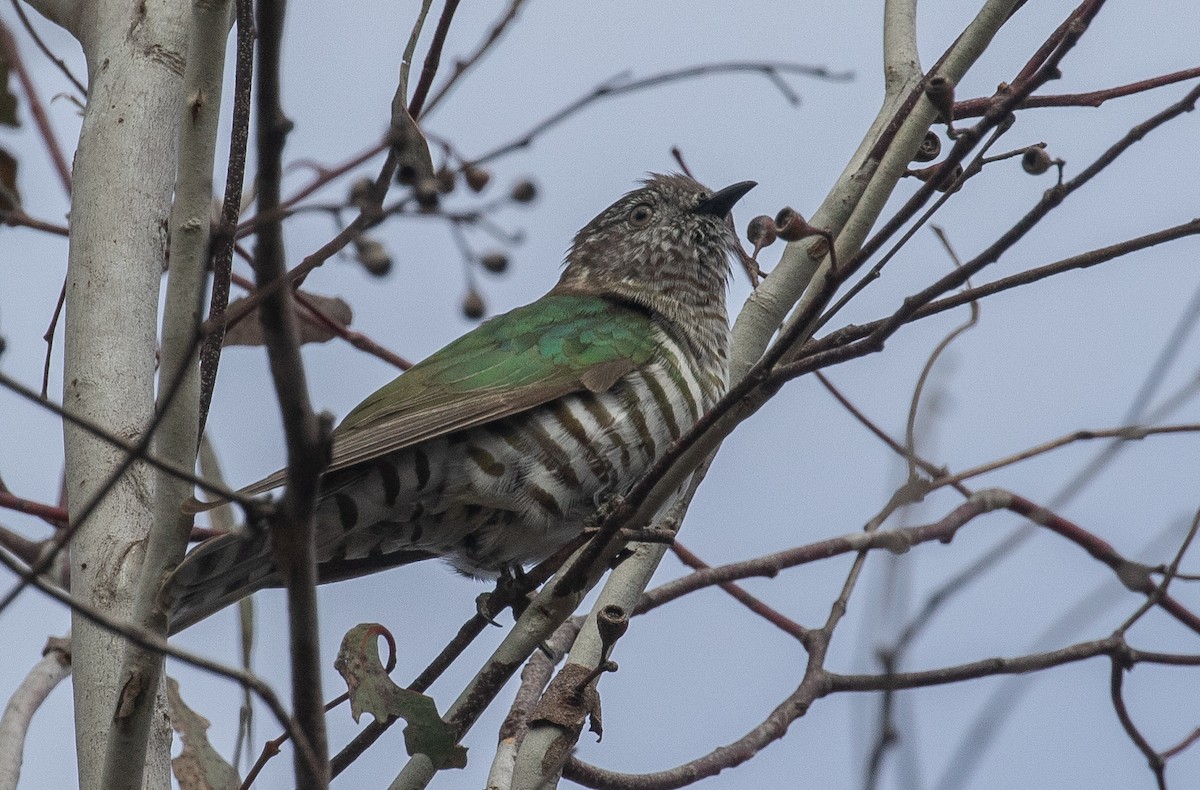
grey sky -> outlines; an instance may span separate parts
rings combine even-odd
[[[528,175],[539,184],[538,202],[496,215],[501,226],[525,234],[506,276],[474,274],[492,315],[532,300],[555,283],[564,251],[577,228],[648,171],[674,170],[669,147],[678,144],[697,175],[714,187],[750,178],[760,184],[737,208],[737,225],[787,204],[811,215],[861,139],[881,97],[879,3],[554,3],[531,2],[500,46],[425,124],[470,157],[491,149],[619,71],[637,77],[684,66],[735,60],[793,61],[856,73],[852,83],[787,77],[802,102],[793,108],[767,79],[751,74],[711,76],[599,103],[492,166],[491,196]],[[1192,238],[985,300],[980,324],[947,352],[932,379],[919,447],[926,456],[957,471],[1080,428],[1115,427],[1197,285],[1197,241]],[[801,648],[714,588],[638,619],[614,656],[622,669],[602,681],[605,741],[582,737],[579,757],[619,771],[664,770],[741,737],[797,686],[805,663]],[[693,507],[680,540],[713,565],[857,530],[885,504],[903,471],[895,458],[808,377],[793,383],[727,441]],[[291,3],[286,42],[285,108],[296,124],[287,156],[332,164],[373,143],[384,128],[401,52],[417,3],[336,2]],[[1105,659],[1043,672],[1017,702],[968,787],[1150,787],[1153,779],[1112,712]],[[1102,583],[1117,588],[1111,572],[1062,539],[1041,534],[943,611],[913,647],[904,668],[919,669],[1029,652],[1043,630]],[[985,281],[1197,217],[1197,118],[1188,115],[1160,129],[1063,206],[980,279]],[[465,285],[463,264],[443,221],[413,218],[377,231],[396,259],[390,278],[373,280],[348,260],[331,260],[308,281],[313,291],[344,296],[355,309],[354,327],[406,357],[421,358],[472,327],[458,312]],[[327,698],[341,691],[332,663],[342,633],[358,622],[383,622],[401,641],[398,680],[412,678],[471,613],[481,587],[432,562],[324,589],[321,616]],[[1154,437],[1128,448],[1090,489],[1060,511],[1131,556],[1195,511],[1200,448],[1194,436]],[[896,587],[887,585],[889,558],[873,556],[833,646],[828,667],[843,672],[875,670],[871,657],[931,590],[1016,526],[1016,519],[997,513],[966,529],[949,546],[925,545],[898,559]],[[874,697],[825,698],[753,761],[701,784],[706,788],[858,788],[876,721]],[[1111,3],[1067,60],[1053,93],[1094,90],[1196,65],[1200,6]],[[65,270],[66,241],[5,227],[0,232],[0,331],[7,342],[2,369],[32,385],[41,377],[44,332]],[[281,465],[281,434],[261,349],[232,348],[224,355],[210,429],[230,482],[242,485]],[[903,756],[890,760],[882,788],[933,787],[965,730],[998,682],[989,679],[902,694]],[[1178,85],[1093,108],[1025,111],[997,151],[1045,141],[1073,175],[1132,126],[1181,97],[1187,87]],[[912,387],[933,345],[967,315],[963,309],[902,330],[881,354],[833,369],[830,377],[883,428],[901,437]],[[1015,160],[992,165],[949,203],[937,218],[963,258],[979,252],[1035,202],[1054,176],[1029,177]],[[61,430],[53,418],[0,390],[0,473],[12,491],[39,501],[56,502],[61,470]],[[1155,747],[1166,748],[1197,726],[1200,686],[1189,670],[1140,667],[1125,684],[1131,712]],[[314,404],[341,416],[396,371],[340,342],[305,349]],[[879,318],[952,265],[932,234],[924,229],[835,325]],[[1029,2],[957,91],[959,99],[986,94],[1013,76],[1070,5]],[[67,631],[67,611],[32,593],[0,618],[0,695],[7,696],[39,654],[46,636]],[[74,786],[69,689],[64,684],[37,716],[26,756],[23,787]],[[823,621],[850,564],[839,558],[744,585],[807,626]],[[67,206],[26,117],[22,131],[0,130],[0,145],[19,155],[25,209],[34,216],[59,223]],[[1078,445],[978,480],[1046,503],[1098,447]],[[231,755],[240,694],[232,685],[174,665],[186,701],[214,722],[210,738]],[[259,594],[256,669],[283,689],[287,678],[282,594]],[[974,12],[975,3],[940,2],[921,7],[921,60],[930,66]],[[468,735],[470,766],[438,777],[435,788],[482,787],[506,697]],[[384,787],[399,767],[403,746],[396,728],[333,786]],[[473,48],[507,3],[464,3],[447,46],[447,60]],[[179,644],[235,662],[235,623],[228,611],[185,632]],[[1153,613],[1130,634],[1136,645],[1157,650],[1196,653],[1196,635]],[[1107,635],[1141,600],[1127,593],[1116,604],[1038,649]],[[502,634],[494,628],[430,691],[443,709]],[[286,243],[293,263],[326,241],[335,229],[325,215],[291,219]],[[23,35],[19,44],[45,98],[67,89],[65,81]],[[1170,394],[1195,375],[1200,341],[1192,337],[1160,390]],[[959,498],[943,491],[901,517],[910,524],[940,518]],[[75,108],[60,98],[49,110],[68,151],[79,133]],[[1168,775],[1182,788],[1200,773],[1200,749],[1173,760]],[[77,45],[38,18],[50,45],[82,74]],[[329,715],[331,746],[338,749],[358,730],[343,707]],[[290,788],[290,757],[275,758],[257,787]],[[0,523],[40,538],[45,525],[5,510]],[[255,750],[279,732],[266,713],[257,711]],[[1168,422],[1200,422],[1200,407],[1189,401]],[[50,393],[61,393],[61,338],[55,351]],[[729,295],[734,314],[750,292],[740,277]],[[1194,584],[1174,589],[1195,610],[1200,604]],[[341,181],[317,197],[337,202],[346,188]],[[478,202],[459,191],[447,203],[467,209]],[[681,566],[668,558],[658,578],[674,578]],[[309,177],[297,167],[286,181],[294,189]],[[773,267],[779,246],[762,253],[763,269]],[[479,252],[496,243],[472,231]],[[1146,561],[1169,562],[1172,547]]]

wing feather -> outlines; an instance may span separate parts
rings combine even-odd
[[[427,358],[372,394],[346,416],[333,433],[331,473],[428,440],[520,413],[576,391],[610,388],[618,379],[652,357],[655,347],[652,318],[644,312],[600,297],[553,292],[534,303],[496,317]],[[250,497],[277,488],[287,480],[284,469],[238,491]],[[184,507],[191,512],[222,504],[191,501]]]

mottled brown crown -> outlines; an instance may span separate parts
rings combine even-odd
[[[604,210],[579,231],[566,258],[566,267],[556,290],[603,295],[637,303],[675,323],[691,337],[697,330],[696,321],[725,321],[724,293],[731,275],[730,258],[739,242],[725,215],[727,204],[719,215],[705,209],[715,192],[689,177],[681,174],[652,174],[640,189],[629,192]],[[744,185],[734,200],[750,188]]]

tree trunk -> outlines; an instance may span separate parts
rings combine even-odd
[[[74,31],[83,46],[89,71],[89,97],[75,161],[65,315],[64,406],[123,437],[137,440],[153,411],[156,329],[159,287],[167,240],[167,223],[176,168],[177,128],[188,4],[159,0],[135,4],[116,0],[96,0],[80,6]],[[104,611],[124,617],[130,613],[145,540],[152,523],[153,477],[138,463],[115,484],[71,543],[71,595]],[[73,619],[75,729],[81,788],[99,787],[108,730],[113,718],[117,678],[125,648],[120,639],[76,615]],[[72,522],[101,490],[121,459],[122,452],[70,425],[65,430],[67,495]],[[145,787],[169,787],[170,733],[164,713],[152,733]]]

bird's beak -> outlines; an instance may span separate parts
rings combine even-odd
[[[694,213],[711,215],[720,218],[724,218],[736,203],[758,183],[753,181],[744,181],[729,186],[716,192],[706,199],[702,201],[693,209]]]

